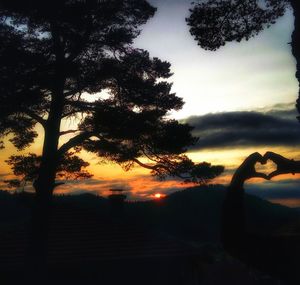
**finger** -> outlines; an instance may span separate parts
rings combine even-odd
[[[271,179],[268,177],[270,176],[263,173],[255,172],[252,177],[255,178],[253,177],[262,178],[267,180]]]
[[[268,151],[268,152],[265,153],[264,158],[266,160],[270,159],[271,160],[276,163],[278,163],[285,159],[284,157],[276,153]]]
[[[253,153],[246,158],[244,162],[248,164],[249,165],[253,165],[258,162],[262,160],[262,158],[263,158],[261,154],[257,152],[256,152],[254,153]]]
[[[283,174],[281,171],[277,170],[274,171],[268,175],[268,178],[271,179],[276,176]]]

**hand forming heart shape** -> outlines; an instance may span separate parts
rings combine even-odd
[[[232,178],[231,185],[242,186],[245,181],[251,178],[258,177],[263,178],[269,180],[278,175],[282,174],[299,172],[299,164],[293,160],[288,159],[280,155],[273,152],[268,152],[263,156],[257,152],[247,157],[245,160],[236,171]],[[277,169],[273,171],[269,174],[261,173],[256,171],[255,166],[258,163],[265,165],[269,159],[277,165]]]
[[[265,174],[268,178],[270,175],[270,174],[277,170],[277,164],[276,164],[271,160],[270,159],[268,160],[262,164],[261,162],[257,162],[255,165],[255,170],[256,172]]]
[[[269,160],[270,160],[276,164],[277,165],[277,169],[268,175],[269,180],[270,179],[278,175],[284,174],[288,174],[290,173],[294,174],[297,172],[299,172],[299,163],[296,162],[292,159],[288,159],[276,153],[272,152],[268,152],[264,155],[264,159]]]

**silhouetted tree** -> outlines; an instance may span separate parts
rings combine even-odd
[[[1,61],[0,132],[2,136],[13,134],[11,141],[18,149],[24,149],[32,143],[37,136],[35,127],[38,123],[44,128],[44,139],[42,152],[38,166],[34,171],[34,186],[38,197],[44,200],[49,200],[56,185],[55,179],[63,162],[72,163],[70,151],[84,149],[97,154],[103,159],[118,163],[128,170],[135,164],[151,169],[153,174],[163,178],[169,175],[182,177],[188,181],[197,182],[210,179],[222,173],[222,167],[212,167],[207,164],[196,165],[183,154],[187,147],[197,141],[190,133],[191,127],[168,118],[168,112],[182,108],[183,101],[171,92],[171,84],[164,80],[171,76],[169,63],[155,58],[150,58],[148,52],[131,47],[133,40],[140,32],[139,27],[154,15],[155,9],[145,1],[136,0],[112,1],[89,1],[53,0],[49,1],[25,0],[0,0],[0,37],[1,41],[0,54]],[[61,121],[72,118],[77,120],[78,124],[67,130],[61,130]],[[11,157],[10,162],[16,169],[21,157]],[[73,136],[68,140],[59,140],[66,135]],[[33,158],[30,154],[22,163]],[[146,163],[141,157],[147,158],[150,163]],[[93,94],[90,99],[84,94]]]
[[[292,51],[297,63],[296,70],[297,68],[296,77],[300,84],[300,1],[298,0],[210,0],[203,1],[199,0],[192,7],[190,16],[187,18],[187,22],[190,27],[190,32],[201,47],[210,50],[215,50],[226,44],[226,42],[236,41],[239,42],[243,39],[248,39],[256,35],[262,30],[275,23],[276,19],[283,15],[288,7],[292,7],[295,19],[294,22],[294,30],[292,36]],[[298,97],[296,106],[300,114],[300,94],[298,91]]]
[[[151,169],[153,174],[161,178],[171,175],[181,177],[187,181],[202,182],[215,177],[223,171],[223,167],[215,167],[205,163],[196,165],[182,153],[197,141],[190,133],[192,128],[168,117],[170,110],[179,110],[183,105],[183,100],[171,92],[171,84],[166,81],[171,75],[169,63],[155,58],[150,58],[148,52],[132,47],[133,40],[139,35],[139,27],[154,15],[155,9],[144,0],[44,0],[0,0],[0,137],[10,136],[10,140],[19,150],[23,150],[33,143],[38,135],[36,125],[40,123],[44,132],[42,152],[40,157],[33,154],[25,156],[12,156],[8,161],[16,175],[21,176],[24,181],[34,180],[33,184],[36,191],[36,201],[33,214],[28,266],[36,273],[43,273],[46,268],[47,241],[49,206],[53,191],[58,184],[55,178],[68,174],[90,177],[84,170],[86,163],[76,155],[82,149],[95,153],[102,159],[116,162],[128,170],[135,164]],[[61,128],[62,120],[71,120],[73,126],[68,129]],[[0,146],[5,147],[3,141]],[[17,184],[17,180],[11,182]]]

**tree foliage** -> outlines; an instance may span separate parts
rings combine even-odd
[[[20,179],[12,179],[3,181],[9,186],[13,188],[20,187],[24,188],[28,182],[32,182],[37,179],[40,165],[41,161],[41,157],[33,153],[29,153],[28,155],[13,155],[8,158],[5,162],[11,166],[14,175]],[[71,152],[67,152],[61,159],[58,165],[56,175],[56,185],[64,184],[63,180],[71,179],[75,180],[91,178],[93,175],[86,170],[89,165],[89,163],[85,161],[78,156]]]
[[[187,19],[187,22],[190,27],[190,32],[201,47],[210,50],[215,50],[222,46],[227,42],[235,41],[239,42],[243,39],[249,40],[248,39],[256,35],[265,28],[275,23],[276,19],[283,15],[290,0],[267,0],[263,1],[255,0],[209,0],[196,2],[190,10],[191,14]]]
[[[122,165],[126,171],[130,169],[136,164],[151,169],[154,175],[164,178],[170,175],[201,183],[217,176],[223,171],[223,167],[214,167],[206,163],[198,165],[194,163],[184,155],[190,145],[196,144],[196,139],[191,134],[192,127],[169,118],[169,111],[181,109],[184,101],[171,92],[172,84],[167,81],[171,75],[169,63],[156,58],[151,58],[148,52],[132,47],[133,40],[141,33],[139,27],[154,15],[155,9],[143,0],[78,1],[72,0],[49,0],[45,1],[31,0],[0,0],[0,39],[2,43],[0,50],[0,136],[4,137],[12,133],[11,141],[20,151],[32,144],[37,136],[36,124],[40,124],[44,130],[44,139],[42,155],[12,156],[8,161],[17,175],[19,173],[29,180],[35,180],[36,191],[52,191],[55,186],[55,178],[69,173],[78,175],[87,166],[80,157],[68,154],[84,149],[98,155],[101,160],[108,160]],[[61,123],[65,120],[77,121],[73,128],[61,129]],[[17,170],[30,162],[33,173]]]

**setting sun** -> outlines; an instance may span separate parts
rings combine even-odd
[[[158,193],[157,193],[153,196],[157,199],[158,199],[162,198],[162,194]]]

